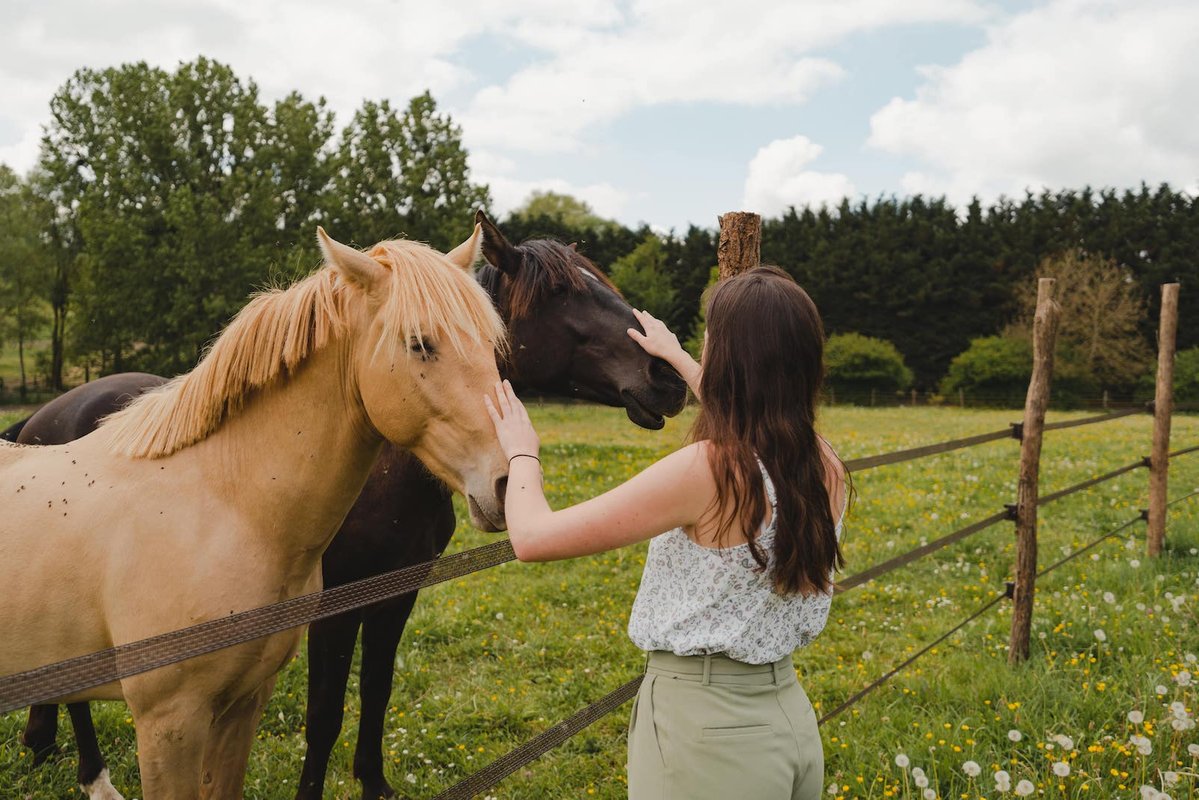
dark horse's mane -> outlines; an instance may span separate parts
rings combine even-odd
[[[575,292],[584,290],[587,278],[580,269],[585,270],[601,283],[620,295],[619,291],[604,272],[590,260],[562,242],[554,239],[540,238],[526,241],[516,248],[523,257],[521,267],[515,276],[510,276],[489,263],[485,263],[479,270],[477,277],[480,284],[492,297],[499,298],[501,286],[507,284],[507,310],[509,318],[515,320],[526,316],[550,293],[564,289]]]

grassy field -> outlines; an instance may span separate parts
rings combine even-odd
[[[1199,735],[1195,729],[1199,590],[1199,502],[1198,498],[1171,508],[1166,558],[1147,560],[1141,524],[1040,581],[1031,660],[1015,670],[1006,665],[1009,606],[1004,602],[823,729],[829,796],[849,798],[926,797],[967,798],[1005,796],[993,775],[1004,769],[1014,794],[1021,780],[1031,782],[1035,796],[1055,798],[1141,797],[1142,784],[1164,789],[1174,800],[1198,796]],[[543,565],[510,564],[424,591],[399,653],[386,745],[392,784],[412,797],[429,797],[636,675],[644,661],[624,632],[645,555],[642,546],[575,561]],[[1003,523],[837,598],[825,633],[795,657],[802,681],[818,710],[832,707],[961,620],[1003,588],[1015,555],[1011,526]],[[1003,508],[1015,495],[1017,445],[1007,439],[961,452],[862,472],[844,541],[850,574]],[[686,417],[653,434],[633,428],[618,410],[544,404],[532,410],[542,436],[548,493],[557,507],[606,490],[678,445],[685,431]],[[623,798],[627,706],[506,781],[491,794],[497,798]],[[837,408],[826,411],[822,427],[847,459],[998,428],[1017,418],[1018,412]],[[247,781],[248,798],[291,798],[302,757],[305,668],[302,655],[283,674],[259,731]],[[1149,450],[1150,419],[1138,416],[1046,435],[1042,491],[1052,491],[1137,459]],[[1145,502],[1147,474],[1139,470],[1048,506],[1042,512],[1040,551],[1043,565],[1137,514]],[[65,757],[35,772],[18,740],[24,714],[0,717],[0,798],[75,797],[75,747],[62,735]],[[112,764],[114,783],[130,797],[139,796],[132,723],[123,704],[98,704],[97,727]],[[335,754],[326,797],[358,798],[350,768],[358,705],[352,680],[345,735]],[[1171,497],[1199,489],[1199,453],[1178,459],[1172,471]],[[1175,448],[1199,442],[1199,417],[1179,417],[1174,424]],[[461,527],[450,550],[477,546],[495,538]]]

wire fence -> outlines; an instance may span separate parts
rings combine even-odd
[[[507,539],[363,580],[37,668],[0,678],[0,714],[68,695],[373,604],[507,563],[516,558]],[[638,676],[437,795],[435,800],[472,797],[482,793],[634,697],[643,677]],[[1001,511],[841,580],[834,590],[844,593],[1015,516],[1013,505]],[[854,472],[965,449],[1002,439],[1022,437],[1022,426],[1016,424],[1007,429],[846,461]],[[1010,596],[1011,586],[937,639],[834,708],[819,720],[823,724],[858,702],[923,655]],[[1045,505],[1149,465],[1147,457],[1038,498],[1037,506]],[[1044,425],[1046,431],[1098,424],[1145,411],[1144,406],[1085,418]],[[1046,574],[1131,526],[1143,517],[1138,516],[1037,573]],[[1197,445],[1170,452],[1170,459],[1199,450]],[[1198,490],[1172,501],[1171,505],[1199,494]]]

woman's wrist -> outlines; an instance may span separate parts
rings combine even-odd
[[[524,458],[532,459],[540,464],[539,455],[535,453],[523,452],[519,452],[511,455],[508,460],[510,466],[515,459]]]

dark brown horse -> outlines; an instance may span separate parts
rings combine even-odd
[[[625,408],[630,420],[645,428],[661,428],[664,417],[679,412],[685,400],[685,384],[666,363],[649,357],[625,332],[638,326],[630,308],[600,270],[571,246],[548,240],[532,240],[514,247],[480,211],[476,218],[483,226],[485,264],[476,277],[492,297],[511,333],[511,354],[499,371],[521,390],[575,397]],[[383,776],[382,739],[397,647],[417,596],[413,594],[311,625],[308,636],[309,670],[306,736],[308,748],[296,798],[310,800],[320,797],[332,748],[340,734],[346,688],[358,631],[362,628],[361,711],[353,775],[363,782],[364,798],[393,797],[394,791]],[[322,559],[324,586],[331,587],[438,557],[447,545],[456,524],[449,491],[405,451],[386,445],[360,496]],[[75,389],[39,410],[22,428],[18,442],[61,443],[88,433],[104,415],[120,408],[141,391],[164,382],[162,378],[141,373],[111,376]],[[87,787],[105,769],[85,703],[69,706],[80,749],[79,782]],[[57,707],[40,706],[32,708],[24,739],[39,763],[55,751]]]

